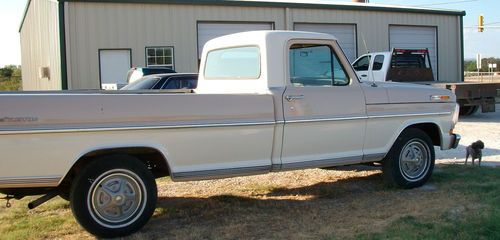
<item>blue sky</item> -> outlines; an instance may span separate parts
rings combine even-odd
[[[417,6],[463,10],[467,11],[467,15],[464,19],[464,23],[465,29],[464,33],[465,47],[465,55],[466,59],[475,58],[476,53],[481,53],[483,57],[500,57],[500,46],[497,44],[500,39],[500,28],[491,28],[487,29],[482,33],[478,33],[476,28],[478,15],[485,14],[485,23],[497,23],[490,26],[500,26],[500,14],[497,13],[500,8],[500,1],[496,0],[436,0],[432,1],[428,0],[411,1],[405,0],[372,0],[369,2],[383,4]],[[27,0],[0,0],[0,21],[3,29],[0,39],[0,66],[11,64],[20,64],[21,60],[20,53],[20,43],[18,29],[25,6]],[[350,0],[343,0],[343,2],[350,2]]]

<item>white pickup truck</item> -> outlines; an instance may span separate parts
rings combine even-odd
[[[431,86],[450,90],[455,94],[456,100],[460,107],[460,115],[471,115],[481,108],[483,113],[491,112],[495,112],[496,97],[500,97],[500,82],[484,82],[468,81],[462,82],[456,79],[440,80],[436,80],[437,72],[434,72],[429,55],[428,49],[393,49],[389,52],[376,52],[365,54],[356,59],[352,64],[361,82],[371,82],[375,84],[386,81],[397,82],[406,82]]]
[[[203,51],[198,88],[191,92],[97,92],[93,93],[57,92],[0,94],[0,190],[9,198],[21,198],[28,195],[47,194],[28,205],[32,208],[58,195],[69,200],[74,216],[85,229],[98,237],[114,237],[127,235],[140,229],[151,217],[155,208],[157,195],[155,178],[170,176],[173,181],[186,181],[229,177],[299,169],[377,162],[381,163],[387,183],[404,188],[411,188],[423,185],[430,178],[434,165],[434,145],[444,150],[457,147],[460,137],[452,132],[458,120],[458,108],[452,91],[425,86],[396,83],[361,83],[333,36],[317,33],[278,31],[257,31],[224,36],[208,42]]]

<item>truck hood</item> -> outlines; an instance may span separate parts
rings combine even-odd
[[[384,102],[389,103],[415,103],[438,102],[455,102],[456,98],[455,94],[449,90],[445,89],[438,88],[426,85],[418,84],[407,83],[389,82],[377,82],[377,88],[381,88],[385,90],[387,97]],[[380,97],[375,102],[368,98],[367,99],[367,103],[382,103]],[[365,86],[369,85],[370,87],[371,83],[364,83]]]

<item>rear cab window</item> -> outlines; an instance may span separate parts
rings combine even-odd
[[[246,46],[244,47],[238,47],[213,50],[208,53],[204,71],[204,77],[209,80],[212,79],[259,79],[261,74],[261,68],[260,49],[256,46]]]
[[[382,69],[384,62],[385,58],[384,55],[376,55],[374,59],[373,64],[372,70],[375,71],[380,71]]]

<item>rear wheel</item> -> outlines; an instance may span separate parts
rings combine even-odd
[[[73,183],[70,194],[70,202],[73,213],[80,225],[89,232],[99,237],[118,237],[128,235],[137,231],[145,225],[152,215],[156,206],[157,192],[155,179],[153,175],[142,162],[132,157],[125,155],[114,155],[116,156],[104,157],[96,160],[83,169]]]
[[[434,168],[435,156],[434,148],[430,137],[424,132],[418,129],[411,129],[411,128],[404,131],[398,138],[386,157],[383,162],[383,171],[385,181],[390,185],[405,188],[412,188],[419,187],[426,183],[430,177]]]
[[[469,116],[475,113],[479,108],[479,106],[462,106],[461,105],[459,114],[462,116]]]

